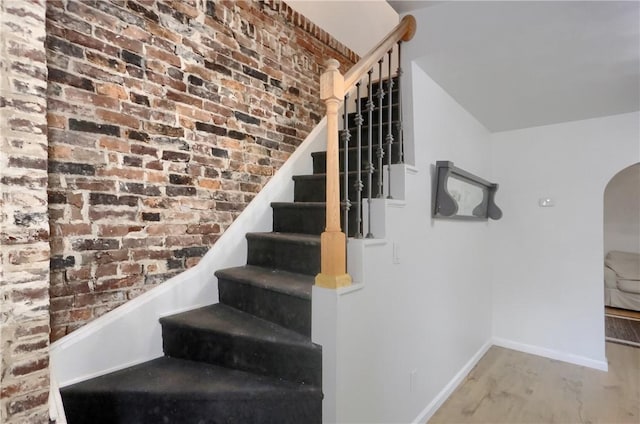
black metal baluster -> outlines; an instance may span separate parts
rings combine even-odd
[[[362,144],[362,123],[363,125],[362,109],[360,99],[361,98],[360,93],[361,82],[359,81],[356,85],[356,111],[355,122],[357,130],[356,137],[357,147],[356,180],[355,184],[356,194],[356,217],[355,238],[362,238],[362,223],[361,225],[362,217],[362,197],[363,185],[361,176],[362,170],[361,156]]]
[[[366,238],[372,238],[374,237],[371,231],[371,217],[372,195],[372,177],[375,170],[373,163],[372,151],[373,149],[373,111],[375,107],[374,103],[372,99],[373,95],[372,90],[372,78],[373,68],[368,71],[368,99],[366,104],[366,108],[368,115],[368,141],[367,185],[368,220],[368,228]]]
[[[343,128],[341,136],[341,140],[343,144],[344,154],[344,209],[343,213],[344,217],[344,223],[343,227],[344,231],[348,241],[348,215],[351,204],[349,199],[348,180],[348,145],[351,136],[349,132],[348,115],[347,107],[348,103],[349,93],[344,96],[343,124]]]
[[[385,93],[383,87],[382,66],[384,57],[378,61],[379,69],[379,79],[378,100],[378,148],[377,152],[378,162],[378,198],[383,198],[383,159],[384,155],[383,136],[383,100]]]
[[[403,73],[401,59],[401,50],[402,40],[397,42],[398,48],[398,63],[397,76],[398,98],[398,112],[399,118],[397,126],[398,133],[399,153],[399,162],[400,164],[404,163],[404,151],[403,128],[402,99],[401,78]]]
[[[392,132],[392,110],[393,96],[392,92],[394,83],[392,76],[392,55],[393,49],[388,50],[388,80],[387,84],[388,92],[388,111],[387,115],[388,119],[387,126],[387,133],[386,140],[388,151],[388,161],[387,165],[388,171],[388,177],[387,181],[388,189],[388,199],[392,199],[391,190],[391,182],[392,146],[394,139]]]

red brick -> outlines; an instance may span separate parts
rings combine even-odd
[[[179,249],[207,250],[306,136],[325,110],[318,96],[321,64],[327,56],[337,57],[346,67],[357,58],[282,3],[239,2],[223,1],[215,3],[217,18],[224,17],[224,22],[205,16],[198,1],[166,0],[167,10],[152,0],[137,0],[138,4],[161,16],[157,23],[141,10],[128,9],[124,1],[116,1],[112,16],[104,12],[109,3],[89,3],[71,0],[55,4],[51,0],[48,22],[51,37],[48,65],[53,72],[47,97],[50,158],[74,165],[54,167],[48,178],[53,200],[49,206],[50,225],[54,236],[49,244],[57,266],[51,273],[52,341],[199,262],[201,253],[183,259],[168,272],[167,263]],[[69,119],[117,127],[111,135],[67,131]],[[21,162],[26,172],[45,172],[47,151],[43,151],[43,160]],[[43,119],[13,123],[27,131],[44,131]],[[43,56],[28,46],[14,46],[9,49],[39,61]],[[60,171],[92,166],[93,175],[69,174]],[[48,240],[48,233],[32,232],[19,240]],[[233,115],[237,110],[260,120],[247,123]],[[197,122],[217,129],[218,134],[199,131]],[[238,22],[250,23],[254,28],[249,35],[243,33]],[[21,106],[44,114],[43,104]],[[189,26],[200,32],[188,37],[182,35]],[[258,139],[268,140],[270,145],[258,146]],[[185,23],[175,22],[180,13],[185,17]],[[281,81],[282,88],[270,85],[273,80]],[[239,50],[238,43],[256,52]],[[333,45],[326,49],[319,37]],[[205,63],[194,59],[195,54],[204,57]],[[301,67],[299,57],[309,61]],[[227,179],[220,176],[225,171],[231,174]]]
[[[137,129],[140,127],[140,120],[136,117],[108,110],[102,109],[96,109],[96,116],[105,121],[127,127]]]

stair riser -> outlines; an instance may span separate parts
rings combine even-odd
[[[326,152],[320,152],[312,155],[313,161],[313,172],[314,174],[326,172]],[[391,145],[392,153],[392,164],[400,163],[400,146],[398,142]],[[357,166],[357,156],[356,151],[349,151],[349,171],[355,171]],[[366,169],[366,163],[368,160],[368,148],[363,148],[361,152],[361,169]],[[378,167],[377,150],[378,149],[377,144],[375,144],[372,153],[372,159],[374,167]],[[344,172],[344,154],[341,150],[339,157],[340,172]],[[384,165],[388,164],[388,146],[384,145],[385,150],[383,160]]]
[[[309,234],[319,235],[324,231],[326,223],[326,211],[325,207],[319,208],[273,207],[273,230],[279,232],[283,232]],[[355,205],[352,205],[349,214],[349,236],[355,235],[355,226],[356,212]],[[344,229],[344,215],[342,212],[341,217],[341,228]]]
[[[114,395],[97,394],[90,397],[82,396],[63,395],[65,411],[69,424],[118,424],[137,424],[176,423],[187,424],[260,423],[278,423],[287,424],[310,423],[320,424],[322,420],[322,398],[319,394],[315,396],[308,395],[299,399],[274,399],[256,400],[228,399],[221,400],[209,399],[203,400],[184,398],[173,399],[162,396],[141,393]]]
[[[285,240],[277,240],[269,238],[247,237],[248,243],[248,255],[247,264],[277,269],[309,275],[315,275],[320,272],[320,247],[319,243],[304,243],[292,242]]]
[[[214,332],[210,330],[188,329],[181,327],[175,327],[164,324],[162,329],[163,339],[163,349],[166,355],[171,357],[203,362],[230,368],[283,379],[294,382],[313,385],[321,387],[321,353],[319,349],[313,349],[300,346],[270,343],[248,337],[234,337],[228,334]]]
[[[227,305],[275,323],[309,337],[311,336],[311,301],[297,297],[243,283],[225,279],[219,278],[218,283],[220,302]]]
[[[294,183],[294,202],[324,202],[326,199],[326,182],[324,178],[312,178],[296,179]],[[349,183],[349,197],[353,203],[357,196],[357,192],[354,186],[355,182],[355,177],[351,177]],[[372,175],[372,197],[376,198],[378,190],[378,171]],[[362,177],[363,188],[362,193],[363,200],[367,196],[368,184],[366,173]],[[340,182],[340,198],[344,197],[344,185],[343,178],[341,175]]]

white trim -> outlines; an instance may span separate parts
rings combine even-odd
[[[601,361],[581,356],[555,350],[537,346],[521,343],[506,339],[493,337],[493,342],[494,345],[522,352],[565,362],[573,364],[587,367],[603,371],[608,371],[608,364],[606,359]]]
[[[605,340],[611,342],[619,344],[637,347],[640,347],[640,343],[630,341],[622,339],[619,339],[611,337],[606,337]]]
[[[162,356],[162,338],[158,318],[218,302],[217,280],[213,274],[217,269],[246,264],[246,232],[272,231],[272,218],[271,201],[293,201],[293,175],[312,173],[311,152],[326,150],[326,118],[324,118],[243,211],[205,255],[197,265],[93,321],[52,344],[50,348],[51,366],[59,386],[61,387]]]
[[[415,175],[419,173],[419,168],[416,167],[412,165],[404,164],[405,168],[405,169],[408,174]]]
[[[99,370],[89,374],[84,374],[75,378],[75,379],[65,381],[64,386],[59,387],[65,387],[84,381],[94,378],[102,376],[144,363],[162,356],[162,355],[149,358],[144,358],[133,360],[127,363],[122,363],[110,368],[104,369]],[[55,370],[55,366],[53,364],[51,367],[53,373]]]
[[[480,348],[436,396],[420,413],[412,422],[414,424],[424,423],[428,421],[449,397],[461,383],[490,348],[492,345],[491,339],[483,345]]]

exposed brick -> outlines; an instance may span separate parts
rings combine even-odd
[[[69,118],[69,129],[72,130],[80,131],[103,134],[108,135],[119,137],[120,135],[120,127],[113,125],[95,123],[95,122],[73,119],[75,118]]]
[[[75,264],[75,257],[71,256],[64,257],[60,256],[52,256],[50,266],[52,270],[65,269],[63,268],[73,267]]]
[[[144,212],[143,211],[142,216],[143,221],[160,221],[160,213]]]
[[[186,153],[169,151],[164,151],[162,155],[162,160],[172,161],[185,162],[190,160],[190,155]]]
[[[198,256],[202,256],[208,251],[208,247],[189,247],[180,249],[173,252],[173,256],[176,258],[194,257]]]
[[[90,176],[95,175],[95,166],[88,164],[79,163],[63,162],[49,162],[49,173],[65,174],[86,175]]]
[[[225,128],[210,124],[209,124],[202,122],[196,122],[196,129],[200,131],[208,132],[214,134],[223,136],[227,134],[227,129]]]
[[[90,193],[89,202],[92,205],[115,205],[136,206],[138,203],[138,197],[132,196],[119,196],[111,194],[99,193]]]
[[[166,186],[166,196],[196,196],[196,188],[192,186]]]
[[[20,89],[46,98],[48,129],[39,121],[16,116],[11,126],[34,135],[48,133],[49,167],[46,155],[10,155],[7,164],[26,173],[49,171],[49,217],[52,234],[51,252],[52,341],[197,263],[239,213],[309,133],[325,111],[319,96],[319,76],[326,56],[337,57],[346,69],[358,58],[325,33],[315,33],[308,22],[279,1],[257,2],[142,0],[65,1],[51,0],[48,4],[46,52],[49,81],[39,86],[21,82]],[[48,244],[48,223],[36,219],[35,211],[22,211],[25,233],[9,243],[31,240]],[[12,72],[44,78],[43,68],[17,61]],[[23,113],[45,113],[44,103],[11,103]],[[43,64],[42,54],[27,46],[8,46]],[[47,178],[14,181],[46,191]],[[43,256],[36,248],[30,255],[13,256],[17,262]]]
[[[48,77],[49,81],[57,82],[81,89],[90,91],[94,91],[95,87],[93,82],[90,79],[73,75],[65,71],[59,70],[51,67],[48,71]]]
[[[148,97],[144,95],[131,92],[130,94],[130,98],[132,102],[143,105],[148,106],[150,106],[149,98]]]
[[[169,177],[169,181],[171,184],[184,185],[189,185],[193,184],[193,180],[190,176],[174,174],[170,174]]]

